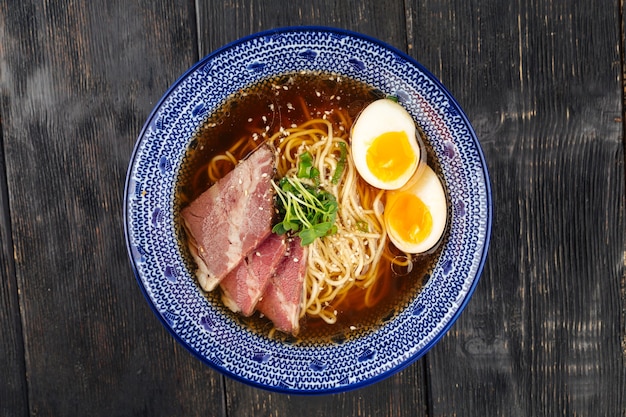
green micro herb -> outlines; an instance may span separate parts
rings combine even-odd
[[[300,155],[296,177],[284,177],[277,184],[272,180],[272,184],[276,192],[276,205],[279,215],[282,220],[273,227],[272,231],[280,235],[290,232],[297,233],[301,240],[303,246],[310,245],[316,238],[334,234],[338,231],[335,222],[338,206],[335,196],[319,187],[320,173],[318,169],[314,167],[314,161],[312,156],[308,151]],[[339,162],[333,179],[335,183],[335,176],[340,179],[341,173],[336,172],[344,169],[347,152],[343,143]],[[312,180],[315,186],[305,183],[300,179],[307,179]]]
[[[334,234],[337,230],[335,223],[338,205],[336,199],[331,193],[304,183],[298,178],[283,177],[276,185],[272,180],[272,184],[276,191],[276,205],[282,220],[273,227],[273,232],[281,235],[291,231],[297,234],[301,239],[302,246],[306,246],[313,242],[316,238]]]

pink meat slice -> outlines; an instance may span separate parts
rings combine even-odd
[[[263,145],[247,158],[239,163],[233,170],[202,194],[181,212],[189,238],[191,252],[198,266],[196,275],[202,288],[207,291],[212,291],[227,274],[232,270],[271,233],[271,225],[274,211],[273,202],[274,191],[270,182],[273,176],[275,167],[275,156],[269,147]]]
[[[264,293],[256,308],[272,321],[277,330],[296,335],[299,330],[299,319],[307,261],[307,248],[302,246],[299,238],[293,238],[288,241],[286,254],[277,267],[274,275],[270,280]]]
[[[225,305],[235,312],[240,312],[245,316],[253,315],[256,306],[277,266],[284,257],[286,249],[285,237],[272,233],[233,270],[219,283],[222,290],[222,299]]]

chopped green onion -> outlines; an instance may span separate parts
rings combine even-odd
[[[346,165],[347,159],[347,148],[345,142],[338,142],[340,150],[340,154],[336,169],[332,178],[332,183],[336,185],[340,180]]]
[[[363,220],[359,220],[358,222],[357,220],[357,229],[362,232],[366,233],[369,232],[369,226],[367,222]]]
[[[387,95],[386,98],[387,99],[392,101],[396,103],[398,103],[399,99],[398,96],[392,95]]]
[[[316,183],[319,183],[319,176],[320,174],[318,169],[314,167],[313,162],[313,158],[311,154],[307,151],[300,155],[300,160],[298,165],[297,178],[304,178],[313,179]]]

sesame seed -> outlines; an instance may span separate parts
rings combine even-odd
[[[252,122],[254,120],[252,118],[248,118],[248,122]]]

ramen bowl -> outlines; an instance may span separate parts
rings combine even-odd
[[[421,357],[445,334],[462,312],[476,286],[486,258],[492,221],[492,201],[486,164],[477,138],[465,114],[451,95],[437,79],[411,57],[380,41],[363,35],[338,29],[315,27],[295,27],[272,30],[245,37],[210,54],[192,67],[166,92],[149,117],[139,137],[131,159],[126,180],[124,211],[126,240],[131,266],[148,303],[173,337],[204,363],[227,376],[260,388],[286,393],[317,394],[341,392],[377,382],[403,369]],[[175,198],[176,182],[186,150],[209,115],[234,93],[262,79],[295,71],[316,71],[333,73],[361,81],[386,94],[395,96],[411,115],[424,135],[440,167],[440,174],[449,198],[449,230],[427,275],[421,278],[425,285],[397,307],[394,314],[373,328],[333,342],[299,341],[269,336],[245,325],[199,288],[180,236]]]

